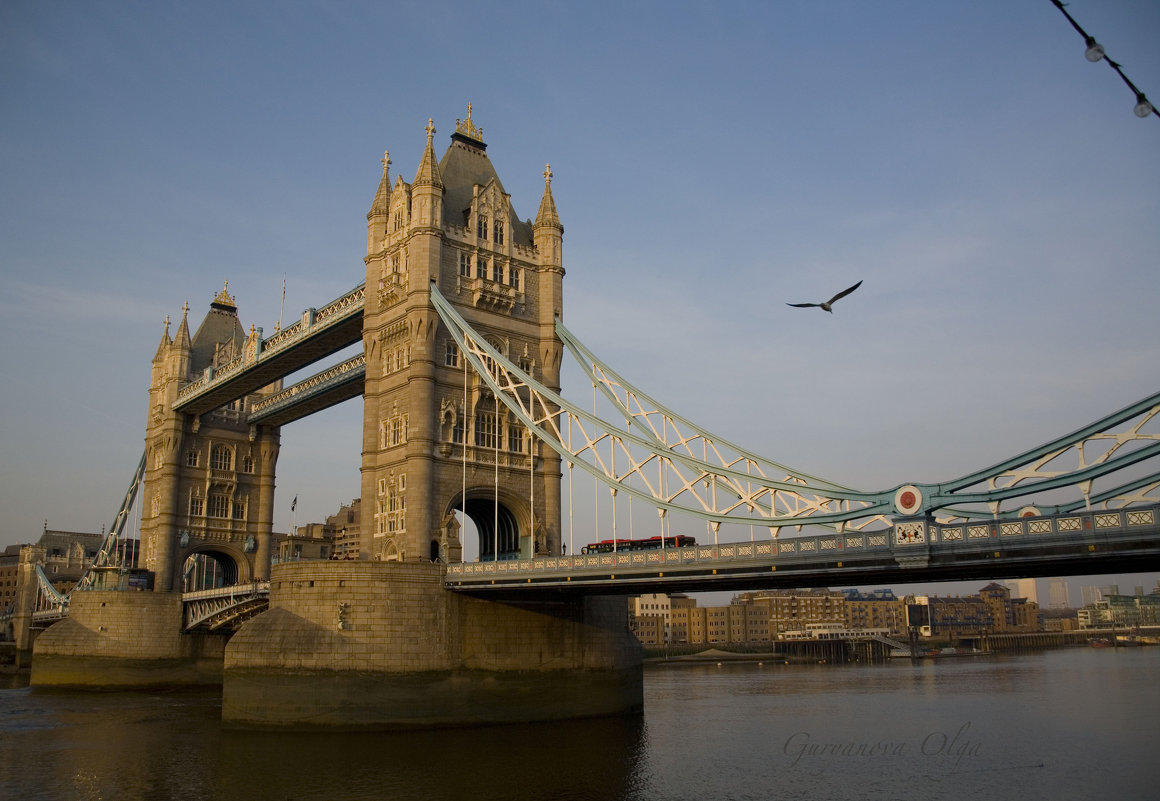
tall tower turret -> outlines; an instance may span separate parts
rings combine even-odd
[[[534,233],[531,220],[521,222],[490,160],[469,104],[467,119],[458,121],[445,155],[436,163],[433,122],[428,120],[426,141],[412,185],[398,179],[389,195],[385,237],[368,253],[364,335],[366,366],[362,479],[362,554],[374,559],[458,559],[459,550],[457,510],[475,522],[482,559],[558,552],[560,538],[560,458],[542,448],[476,377],[464,375],[464,360],[429,302],[430,281],[510,359],[547,384],[558,387],[560,345],[554,334],[554,318],[562,313],[562,229],[549,189]]]
[[[187,415],[174,409],[180,389],[210,369],[219,369],[242,355],[243,348],[260,335],[254,328],[247,337],[237,317],[237,308],[227,286],[213,298],[208,314],[192,339],[189,334],[186,303],[176,335],[169,341],[168,319],[152,365],[146,444],[145,499],[141,527],[143,566],[154,572],[154,588],[159,591],[182,591],[195,575],[186,569],[200,558],[211,568],[207,580],[221,585],[268,577],[273,511],[274,470],[281,438],[278,427],[250,426],[245,419],[251,401],[277,389],[272,386],[203,415]]]

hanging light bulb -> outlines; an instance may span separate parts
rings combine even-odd
[[[1148,101],[1144,94],[1140,93],[1137,96],[1137,102],[1134,108],[1135,115],[1140,118],[1145,118],[1152,114],[1154,109],[1150,101]]]
[[[1086,48],[1085,53],[1085,58],[1090,62],[1097,62],[1104,58],[1105,54],[1105,50],[1103,46],[1098,43],[1093,37],[1087,36],[1085,39]]]

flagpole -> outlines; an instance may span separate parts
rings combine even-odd
[[[296,515],[296,511],[297,495],[295,495],[292,501],[291,508],[292,515],[289,536],[296,536],[296,529],[295,525]]]
[[[282,294],[279,317],[276,329],[280,331],[283,317],[285,297],[286,295],[286,280],[284,275],[282,290]]]

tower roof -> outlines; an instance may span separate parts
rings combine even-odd
[[[439,163],[439,170],[443,179],[444,190],[443,203],[444,223],[463,225],[474,196],[473,186],[486,186],[493,180],[501,192],[507,194],[486,152],[486,145],[481,139],[482,129],[476,127],[471,119],[471,105],[466,121],[457,121],[456,131],[451,137],[451,143]],[[519,218],[508,198],[508,216],[512,227],[514,244],[530,245],[532,241],[531,227]]]
[[[210,305],[210,309],[192,339],[190,364],[190,368],[195,374],[214,364],[214,355],[224,348],[231,354],[239,352],[246,337],[244,330],[238,318],[234,298],[228,294],[228,280],[223,290],[216,295]]]

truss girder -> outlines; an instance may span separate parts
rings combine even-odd
[[[670,450],[679,449],[692,458],[734,470],[743,469],[761,478],[782,474],[782,482],[798,482],[807,487],[846,490],[850,488],[798,471],[755,454],[719,436],[706,431],[662,404],[626,380],[579,341],[561,322],[556,320],[556,333],[592,382],[624,415],[626,424],[638,423],[650,436]],[[696,443],[700,443],[701,457],[696,454]]]
[[[101,547],[98,551],[88,569],[73,588],[83,590],[90,588],[95,568],[109,565],[116,555],[117,545],[123,532],[137,494],[143,481],[146,467],[146,453],[143,452],[114,520],[107,533]]]
[[[777,528],[788,525],[840,523],[875,517],[888,510],[888,499],[877,493],[864,493],[828,485],[824,491],[805,485],[798,475],[781,482],[708,462],[659,442],[656,438],[627,431],[580,408],[520,370],[477,334],[432,285],[432,302],[465,357],[494,394],[525,426],[570,464],[582,468],[613,490],[638,497],[662,510],[680,512],[715,523],[751,523]]]
[[[895,493],[905,487],[875,492],[858,491],[796,471],[752,453],[691,423],[627,382],[557,322],[557,335],[590,379],[623,416],[623,428],[577,407],[514,366],[472,329],[432,284],[431,301],[474,370],[511,412],[570,465],[580,467],[616,493],[623,491],[657,505],[659,512],[678,511],[716,523],[737,522],[768,525],[772,531],[787,525],[821,524],[860,529],[874,522],[890,522],[888,515],[929,515],[939,510],[953,518],[977,519],[997,516],[1001,501],[1068,487],[1077,487],[1084,500],[1052,508],[1067,510],[1100,503],[1107,507],[1153,502],[1160,483],[1160,470],[1092,495],[1092,481],[1160,457],[1160,434],[1145,430],[1160,414],[1160,392],[1075,432],[986,469],[943,484],[912,484],[922,498],[919,507],[905,511],[896,506]],[[955,508],[963,504],[987,503],[987,511]],[[1060,467],[1070,457],[1078,464]]]

